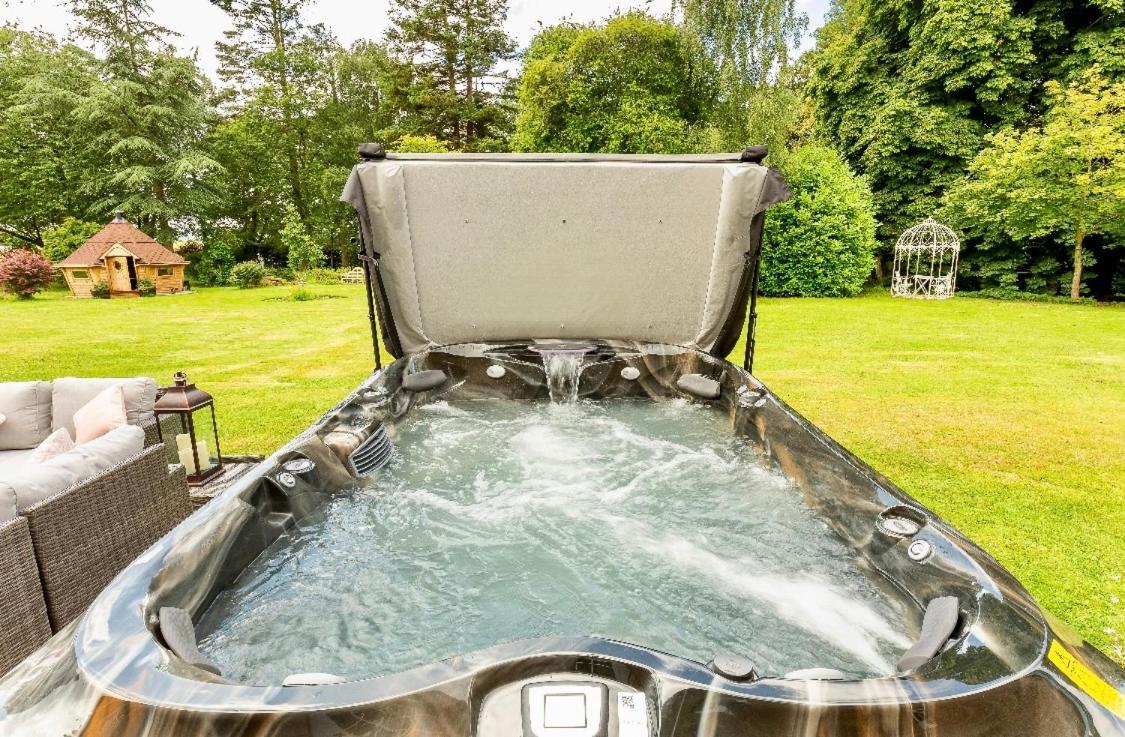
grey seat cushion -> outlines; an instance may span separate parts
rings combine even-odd
[[[156,380],[146,377],[124,378],[80,378],[66,377],[53,380],[52,393],[51,429],[67,428],[73,438],[75,434],[73,417],[76,412],[103,390],[114,385],[122,385],[127,418],[130,424],[139,425],[152,418],[157,389]]]
[[[34,449],[20,449],[18,450],[8,450],[0,451],[0,476],[2,476],[5,468],[12,468],[22,466],[28,458],[34,451]]]
[[[33,449],[43,441],[51,431],[52,405],[52,384],[44,381],[30,381],[26,382],[0,382],[0,412],[6,419],[0,426],[0,450]]]
[[[132,425],[125,425],[44,462],[0,467],[0,516],[7,510],[21,512],[109,469],[141,453],[144,445],[144,430]]]

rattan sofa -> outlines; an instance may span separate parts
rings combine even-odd
[[[0,676],[81,614],[103,588],[138,555],[193,511],[183,466],[170,465],[164,444],[160,443],[156,418],[149,418],[137,424],[144,432],[144,447],[139,453],[16,511],[0,512]]]
[[[148,446],[142,453],[21,512],[20,516],[0,526],[0,634],[0,675],[9,669],[84,611],[99,592],[133,559],[192,512],[183,466],[168,466],[162,443]]]

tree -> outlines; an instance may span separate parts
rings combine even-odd
[[[854,169],[867,176],[875,193],[883,243],[888,247],[902,230],[936,211],[944,192],[962,176],[966,165],[985,144],[985,134],[996,127],[1032,123],[1044,110],[1046,81],[1086,68],[1101,55],[1122,62],[1122,46],[1113,44],[1125,20],[1117,0],[1080,0],[1068,4],[1052,0],[980,0],[968,3],[957,0],[837,0],[827,23],[818,31],[816,49],[808,55],[808,90],[819,133],[843,153]]]
[[[324,260],[324,254],[322,248],[308,233],[300,221],[298,214],[294,206],[290,205],[286,208],[281,234],[288,251],[288,265],[295,271],[306,271],[321,266]]]
[[[391,27],[386,34],[390,49],[403,64],[410,65],[398,91],[404,108],[415,122],[411,133],[428,134],[446,141],[455,149],[474,150],[479,142],[490,140],[503,117],[497,107],[495,88],[503,83],[503,76],[495,71],[499,62],[511,58],[516,45],[503,29],[507,14],[507,0],[394,0],[391,7]]]
[[[74,123],[78,106],[97,82],[97,60],[89,53],[71,44],[61,44],[42,32],[26,32],[12,27],[0,27],[0,243],[43,245],[44,231],[62,222],[70,214],[84,214],[92,207],[91,184],[99,176],[88,145],[86,129]]]
[[[723,137],[723,148],[734,149],[750,144],[770,143],[774,151],[780,151],[785,135],[795,124],[794,111],[800,107],[795,99],[790,71],[790,50],[799,44],[807,28],[808,16],[797,11],[795,0],[676,0],[674,4],[682,13],[684,26],[697,42],[701,57],[716,65],[717,97],[713,118]]]
[[[1085,78],[1065,88],[1053,82],[1046,85],[1051,104],[1042,126],[1004,130],[988,137],[988,146],[971,161],[968,177],[950,191],[946,199],[948,216],[966,230],[992,229],[1017,240],[1062,234],[1074,245],[1070,297],[1077,300],[1081,295],[1085,240],[1092,235],[1125,237],[1125,82],[1108,83],[1095,66]]]
[[[201,142],[211,122],[208,82],[191,58],[177,56],[168,40],[172,33],[148,19],[152,10],[145,0],[70,0],[68,6],[78,19],[77,33],[106,49],[99,82],[77,108],[77,116],[101,174],[87,186],[95,199],[91,209],[100,214],[122,209],[159,239],[170,240],[174,235],[172,219],[196,215],[214,195],[206,180],[220,166],[202,150]]]
[[[223,239],[244,259],[265,252],[284,256],[286,245],[280,234],[285,203],[293,203],[307,232],[337,252],[345,265],[353,255],[349,243],[355,225],[336,201],[356,155],[356,143],[366,140],[392,140],[402,134],[394,126],[400,114],[394,107],[392,90],[401,71],[382,45],[363,40],[345,50],[322,25],[306,25],[300,17],[309,0],[214,0],[230,14],[234,27],[219,46],[223,89],[220,97],[224,118],[211,135],[210,148],[228,172],[220,179],[229,196],[202,229],[209,242]]]
[[[212,0],[230,16],[234,28],[224,33],[225,41],[217,44],[220,65],[219,76],[227,86],[227,99],[237,106],[251,111],[261,125],[270,124],[270,142],[284,156],[289,199],[302,219],[308,215],[303,173],[304,154],[308,146],[311,114],[317,107],[323,91],[316,78],[320,71],[311,53],[317,41],[325,41],[323,29],[308,28],[301,19],[302,10],[309,4],[309,0]]]
[[[22,299],[29,299],[49,285],[53,277],[53,270],[50,262],[42,256],[24,248],[16,248],[10,250],[0,258],[0,288]]]
[[[525,151],[669,153],[695,150],[708,138],[707,122],[713,98],[710,76],[699,68],[688,37],[673,24],[635,11],[613,17],[601,25],[562,24],[542,30],[533,40],[527,52],[518,95],[518,114],[512,148]]]
[[[43,242],[42,253],[49,261],[56,262],[63,260],[102,228],[99,224],[90,222],[82,221],[72,217],[68,217],[60,224],[43,232],[42,238]]]
[[[763,294],[782,296],[843,297],[857,295],[872,271],[876,225],[872,195],[864,179],[855,175],[837,153],[822,145],[810,144],[799,149],[786,160],[783,171],[792,193],[792,198],[770,211],[763,243],[760,288]]]

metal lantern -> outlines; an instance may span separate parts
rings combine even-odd
[[[932,299],[943,299],[953,296],[956,285],[956,276],[960,245],[955,233],[948,227],[937,222],[931,217],[905,231],[896,242],[894,267],[891,286],[893,296]]]
[[[175,385],[161,389],[155,404],[154,413],[157,417],[157,427],[161,441],[166,443],[174,439],[164,438],[165,428],[161,418],[165,416],[177,417],[181,431],[174,438],[179,461],[185,468],[189,485],[200,486],[221,472],[222,464],[213,397],[189,383],[185,372],[175,372],[174,377]],[[206,414],[210,411],[210,431],[208,427]]]

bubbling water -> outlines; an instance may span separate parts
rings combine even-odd
[[[900,598],[858,568],[853,554],[780,474],[764,462],[746,440],[731,433],[725,415],[698,405],[641,401],[563,404],[486,400],[423,406],[397,428],[397,454],[372,485],[338,496],[263,553],[212,606],[199,624],[201,650],[221,666],[225,677],[251,683],[278,683],[289,673],[320,671],[356,679],[390,673],[512,640],[557,636],[597,636],[624,641],[704,662],[720,652],[747,655],[768,675],[812,667],[835,667],[857,677],[891,674],[895,657],[908,647],[908,613]]]

